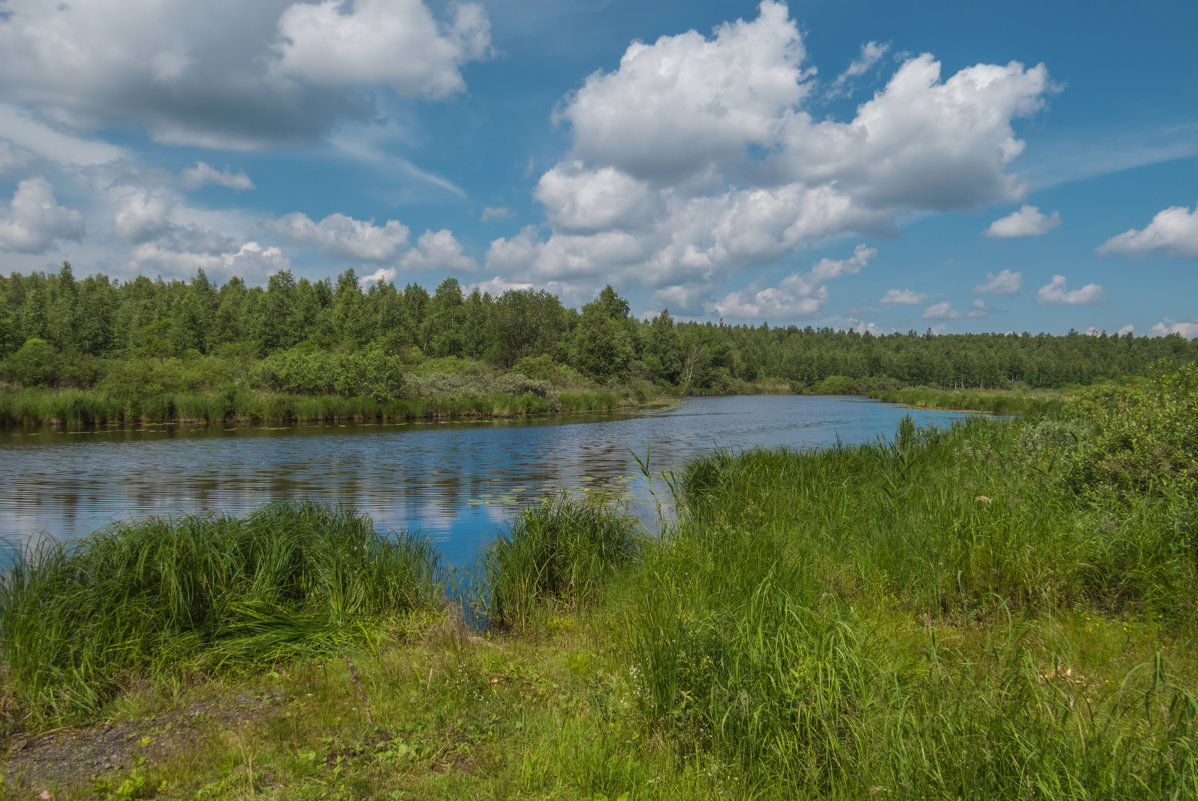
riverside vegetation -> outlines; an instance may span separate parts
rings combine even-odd
[[[906,419],[891,442],[813,452],[716,452],[654,481],[655,492],[678,498],[680,516],[643,535],[610,500],[558,498],[526,510],[480,561],[476,599],[492,617],[487,631],[469,630],[433,587],[449,579],[420,538],[379,536],[361,516],[309,506],[268,508],[243,520],[188,519],[107,530],[84,542],[26,556],[0,590],[0,649],[4,653],[5,722],[12,744],[3,779],[15,797],[134,799],[660,798],[1193,799],[1198,789],[1198,369],[1159,367],[1146,381],[1089,391],[1052,414],[1012,420],[974,418],[947,430],[919,429]],[[118,768],[70,771],[70,753],[114,730],[126,741]],[[67,724],[70,734],[36,732]]]
[[[1011,395],[1139,375],[1160,357],[1184,364],[1198,359],[1198,343],[1178,336],[1158,337],[1021,334],[873,334],[810,328],[676,323],[667,310],[641,322],[631,316],[629,304],[609,287],[577,311],[545,291],[509,290],[494,298],[477,290],[466,294],[456,279],[445,279],[432,294],[414,283],[401,289],[383,280],[364,288],[352,269],[332,281],[298,280],[286,269],[270,276],[264,289],[234,277],[218,287],[200,270],[190,282],[137,279],[120,283],[98,274],[77,281],[68,263],[58,273],[0,276],[0,426],[127,424],[183,421],[397,419],[456,416],[504,416],[636,405],[679,394],[730,394],[751,392],[884,393],[909,388],[989,390],[1017,388]]]

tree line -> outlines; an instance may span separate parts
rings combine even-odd
[[[190,281],[138,278],[120,282],[98,273],[77,280],[68,262],[56,273],[0,276],[0,380],[21,386],[91,387],[114,361],[183,359],[207,356],[227,360],[261,360],[287,353],[384,354],[388,363],[420,364],[428,360],[453,358],[529,374],[560,370],[601,385],[645,381],[693,392],[737,392],[761,383],[786,383],[795,390],[847,392],[867,387],[914,386],[997,388],[1019,383],[1034,387],[1053,387],[1139,374],[1161,357],[1185,363],[1198,360],[1198,343],[1179,336],[1004,334],[861,333],[823,328],[674,321],[667,309],[644,321],[631,316],[628,302],[608,286],[580,309],[569,308],[548,291],[512,289],[493,297],[476,289],[466,294],[456,278],[444,279],[431,294],[414,282],[402,288],[381,280],[364,288],[352,268],[336,278],[312,281],[283,270],[270,276],[265,287],[249,286],[237,276],[218,286],[200,269]]]

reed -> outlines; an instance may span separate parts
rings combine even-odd
[[[205,516],[117,525],[68,544],[46,542],[22,553],[0,583],[0,650],[9,669],[9,688],[28,715],[37,718],[68,718],[96,712],[103,703],[139,677],[160,678],[195,670],[218,673],[322,651],[347,642],[376,639],[389,620],[413,610],[435,606],[441,593],[439,560],[428,541],[420,536],[380,534],[365,516],[343,509],[301,503],[271,505],[242,518]]]
[[[491,624],[499,628],[529,629],[537,619],[537,612],[550,603],[560,608],[572,609],[593,602],[605,580],[636,562],[643,543],[632,520],[601,504],[560,496],[525,509],[507,532],[501,534],[482,556],[481,570],[483,603]]]

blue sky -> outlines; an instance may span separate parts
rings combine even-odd
[[[677,318],[898,331],[1120,331],[1198,335],[1198,3],[1127,3],[636,2],[371,0],[174,2],[169,0],[0,0],[0,271],[51,270],[68,258],[79,275],[191,277],[199,266],[218,281],[236,273],[256,284],[283,267],[316,280],[352,267],[361,276],[435,287],[447,274],[496,294],[508,288],[543,287],[580,306],[611,282],[641,317],[667,306]]]

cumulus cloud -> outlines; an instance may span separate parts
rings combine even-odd
[[[762,2],[758,19],[722,24],[710,39],[694,31],[674,36],[663,36],[651,45],[634,41],[625,52],[615,73],[594,72],[557,115],[573,128],[575,153],[588,162],[619,166],[637,178],[676,178],[697,173],[708,165],[739,157],[746,145],[774,142],[789,111],[810,92],[802,65],[806,53],[801,38],[783,3]]]
[[[499,276],[493,278],[468,285],[465,290],[470,293],[476,290],[484,294],[488,294],[493,298],[497,298],[509,291],[524,291],[538,289],[542,289],[556,296],[567,305],[579,305],[593,299],[593,295],[588,295],[585,289],[572,284],[560,282],[548,282],[539,285],[529,282],[520,282],[508,280]]]
[[[327,0],[318,4],[296,2],[285,10],[278,19],[278,38],[273,46],[280,57],[274,68],[281,74],[328,86],[387,85],[403,96],[442,97],[465,88],[459,67],[464,63],[484,57],[490,48],[489,22],[481,5],[469,3],[457,6],[454,19],[449,25],[439,24],[421,0]]]
[[[972,292],[979,294],[991,294],[1012,295],[1020,293],[1022,282],[1022,272],[1013,272],[1008,269],[1003,269],[997,275],[987,272],[987,282],[973,287]]]
[[[198,161],[194,166],[183,170],[180,176],[180,182],[187,189],[196,190],[207,184],[213,184],[239,190],[247,190],[256,188],[254,184],[244,171],[233,172],[228,168],[222,171],[216,169],[204,162]]]
[[[777,287],[729,293],[724,298],[708,304],[708,311],[716,311],[723,317],[736,319],[763,318],[769,317],[780,320],[809,317],[819,312],[830,296],[824,282],[845,274],[857,274],[876,254],[877,250],[861,244],[857,246],[852,257],[842,260],[822,259],[807,273],[793,273],[782,280]]]
[[[942,320],[955,319],[961,317],[961,313],[952,307],[950,302],[947,301],[927,307],[921,317],[926,320]]]
[[[45,178],[37,177],[20,181],[6,210],[0,208],[0,249],[32,254],[43,253],[53,248],[58,240],[81,240],[85,230],[83,218],[79,212],[57,204],[52,185]]]
[[[1007,216],[994,221],[985,232],[988,237],[1009,238],[1039,236],[1044,234],[1060,225],[1060,213],[1055,211],[1050,215],[1046,215],[1040,212],[1037,206],[1023,205],[1019,210]]]
[[[380,267],[373,273],[359,277],[359,285],[364,289],[376,284],[380,281],[386,282],[390,282],[394,280],[397,274],[397,269]]]
[[[928,297],[925,293],[918,293],[908,289],[899,289],[895,288],[887,291],[879,301],[883,304],[918,305],[925,303]]]
[[[274,46],[278,54],[277,72],[325,86],[387,85],[404,96],[442,97],[465,89],[459,69],[464,62],[482,59],[490,48],[490,23],[481,5],[460,4],[450,25],[441,26],[421,0],[327,0],[316,5],[298,1],[279,16],[279,37]]]
[[[972,303],[971,309],[967,315],[970,318],[982,318],[988,316],[992,309],[986,302],[980,299],[975,299]]]
[[[647,219],[656,216],[651,206],[653,199],[648,185],[610,166],[588,171],[579,161],[557,165],[540,178],[534,195],[545,207],[550,224],[557,230],[567,233],[593,233],[612,228],[634,228]]]
[[[158,142],[230,149],[256,149],[279,143],[306,141],[323,132],[339,117],[366,120],[376,117],[374,98],[359,87],[384,85],[404,97],[440,97],[462,89],[461,65],[484,56],[489,47],[489,22],[480,5],[463,3],[450,21],[437,21],[421,0],[336,0],[316,4],[291,0],[209,0],[201,4],[175,0],[79,0],[69,3],[46,3],[39,0],[8,0],[0,17],[0,100],[31,106],[55,122],[81,128],[139,124]]]
[[[1192,212],[1184,207],[1170,207],[1156,214],[1152,221],[1142,230],[1132,229],[1110,239],[1100,246],[1096,252],[1102,255],[1113,254],[1136,257],[1159,251],[1171,256],[1190,258],[1198,258],[1198,205]]]
[[[1091,283],[1086,285],[1080,289],[1070,291],[1066,290],[1066,278],[1061,275],[1054,275],[1050,283],[1040,288],[1037,293],[1037,303],[1057,303],[1073,305],[1085,305],[1099,302],[1103,296],[1103,288],[1099,285]]]
[[[267,276],[281,269],[288,269],[291,263],[278,247],[263,247],[258,242],[251,241],[224,251],[215,253],[199,250],[175,249],[161,243],[149,242],[136,246],[130,255],[126,268],[129,273],[146,274],[159,274],[180,278],[191,277],[200,267],[212,278],[222,281],[234,276],[242,277],[249,283],[264,283]]]
[[[1198,317],[1193,317],[1186,321],[1175,321],[1167,317],[1152,327],[1151,331],[1154,336],[1165,336],[1177,334],[1187,339],[1198,338]]]
[[[479,268],[476,262],[464,253],[461,245],[449,230],[443,229],[435,232],[428,229],[420,236],[415,247],[400,258],[399,266],[406,271],[438,270],[452,273],[473,272]]]
[[[847,233],[893,236],[899,215],[914,210],[951,210],[1019,199],[1023,187],[1007,168],[1024,147],[1012,129],[1013,120],[1036,112],[1053,89],[1044,66],[978,64],[946,77],[930,54],[908,59],[851,120],[815,119],[807,110],[813,85],[801,34],[783,3],[765,0],[756,18],[721,24],[708,37],[694,31],[629,45],[615,71],[594,73],[559,106],[554,118],[569,127],[573,145],[569,156],[543,174],[535,194],[545,210],[549,230],[520,237],[524,258],[520,280],[545,280],[561,276],[597,281],[619,277],[701,303],[696,287],[713,286],[716,278],[775,261],[796,250]],[[514,250],[513,240],[495,240],[494,256]],[[864,51],[866,60],[880,54],[877,45]]]
[[[481,222],[487,222],[504,221],[514,219],[517,214],[512,210],[505,207],[491,207],[489,206],[484,208],[481,217]]]
[[[877,255],[877,250],[860,243],[855,249],[852,257],[842,260],[834,260],[826,257],[817,262],[812,268],[812,277],[817,281],[824,281],[839,277],[845,274],[858,274],[864,266],[868,264],[869,260]]]
[[[778,286],[755,291],[734,292],[711,304],[710,309],[718,312],[722,317],[738,319],[750,318],[759,319],[772,317],[776,319],[787,319],[809,317],[819,312],[828,298],[827,288],[813,283],[799,274],[792,274],[782,280]]]
[[[171,215],[174,205],[174,199],[165,193],[148,191],[143,189],[133,189],[120,196],[113,215],[114,232],[122,239],[134,243],[142,243],[159,237],[168,232],[172,226]]]
[[[317,223],[303,213],[295,212],[264,224],[267,229],[286,237],[293,243],[314,248],[328,255],[339,258],[372,262],[388,262],[395,259],[399,251],[407,245],[409,229],[398,221],[388,220],[384,226],[375,226],[373,220],[367,221],[358,220],[340,213],[331,214]]]

